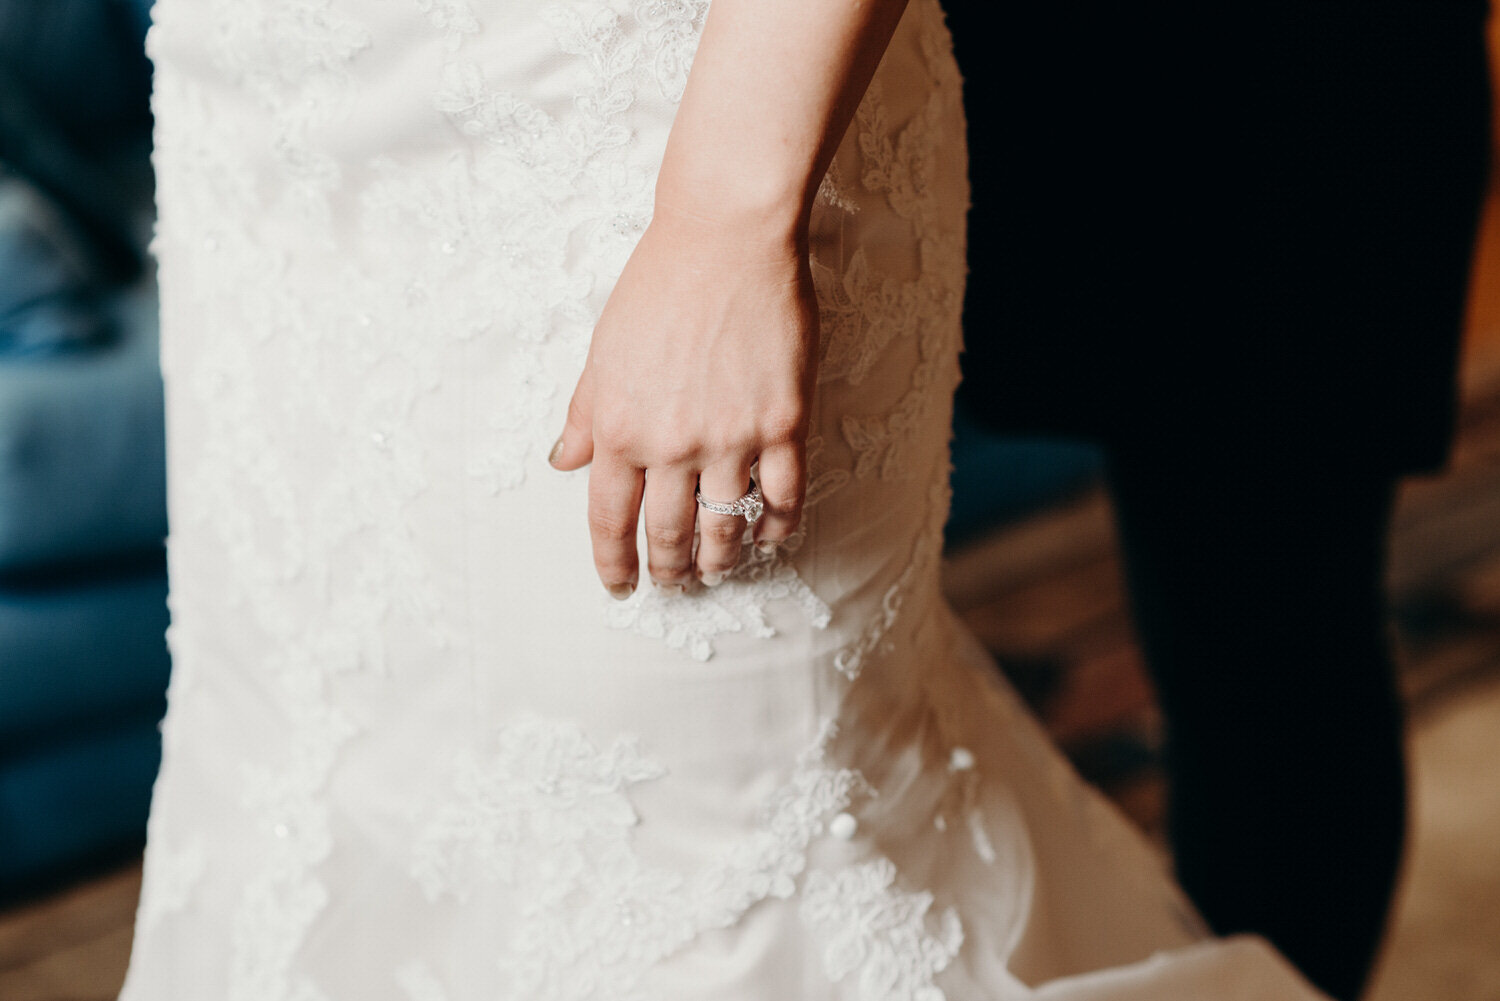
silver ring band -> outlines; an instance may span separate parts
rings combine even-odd
[[[695,500],[700,507],[711,512],[732,517],[737,516],[746,518],[747,522],[752,524],[763,514],[764,506],[759,485],[752,480],[749,491],[732,502],[722,502],[710,500],[703,496],[700,489],[695,489]]]

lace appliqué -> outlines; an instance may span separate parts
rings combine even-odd
[[[315,869],[334,850],[326,783],[357,724],[330,699],[329,687],[340,674],[385,667],[384,639],[396,615],[439,649],[452,641],[439,596],[406,508],[428,486],[423,442],[412,431],[412,403],[434,384],[429,353],[407,333],[351,314],[357,303],[385,304],[351,268],[319,275],[327,295],[312,295],[283,248],[251,220],[297,218],[307,239],[333,243],[330,195],[341,183],[337,160],[320,149],[326,130],[344,119],[354,92],[347,65],[369,42],[364,28],[337,14],[328,0],[273,0],[258,4],[217,2],[206,11],[217,69],[236,95],[248,97],[270,131],[276,183],[262,184],[238,149],[242,121],[210,112],[205,95],[177,74],[170,58],[158,71],[153,97],[160,119],[156,157],[159,175],[176,196],[164,202],[156,247],[170,249],[161,272],[168,308],[188,311],[163,318],[185,333],[206,316],[222,319],[214,339],[188,347],[187,335],[164,340],[163,369],[171,384],[194,397],[206,419],[176,453],[178,504],[220,543],[212,557],[225,590],[211,599],[235,609],[245,628],[261,633],[271,654],[246,665],[263,676],[269,711],[284,725],[249,752],[242,773],[246,869],[230,928],[226,976],[230,1001],[315,1001],[324,995],[307,975],[296,972],[296,955],[329,896]],[[179,5],[162,1],[154,11],[153,44],[196,52],[204,46],[176,21]],[[305,440],[270,440],[266,412],[294,404],[304,405]],[[189,630],[174,634],[185,662],[202,655],[193,639],[198,597],[174,594],[174,619]],[[292,475],[320,447],[324,476]],[[412,292],[398,287],[390,294],[403,303]],[[275,353],[274,371],[257,359]]]
[[[275,146],[289,191],[303,210],[326,216],[325,195],[339,184],[340,172],[336,159],[317,148],[310,138],[320,126],[340,118],[348,106],[352,93],[346,64],[370,44],[370,37],[361,25],[334,12],[332,0],[276,0],[268,4],[237,2],[216,5],[220,28],[216,35],[215,61],[271,114],[276,130]]]
[[[435,28],[445,32],[445,45],[450,52],[457,51],[466,37],[478,33],[481,26],[470,4],[463,0],[416,0],[417,7]]]
[[[533,459],[550,445],[548,422],[563,373],[580,367],[605,295],[651,217],[654,173],[629,150],[632,131],[624,114],[634,103],[641,85],[650,76],[668,102],[680,99],[708,5],[707,0],[645,0],[628,14],[603,4],[552,4],[540,11],[560,52],[576,57],[581,80],[568,115],[555,117],[518,96],[489,87],[481,64],[460,57],[467,36],[479,30],[478,20],[464,0],[416,0],[430,22],[444,33],[448,53],[434,105],[465,135],[480,141],[472,156],[456,158],[441,186],[426,186],[391,169],[384,185],[367,199],[388,234],[425,233],[442,252],[429,258],[446,265],[448,277],[461,275],[464,289],[502,289],[503,295],[449,295],[440,304],[443,328],[465,337],[499,332],[519,340],[491,398],[497,402],[489,421],[493,443],[469,464],[469,472],[493,494],[520,486]],[[598,255],[594,267],[580,268],[573,255],[583,245]],[[423,284],[443,288],[439,274]]]
[[[859,206],[845,185],[837,160],[833,160],[821,181],[816,194],[817,202],[841,211],[849,215],[859,212]]]
[[[817,259],[812,262],[814,281],[818,294],[823,355],[818,368],[819,383],[841,378],[853,386],[861,383],[889,343],[898,337],[913,334],[918,322],[918,282],[906,283],[873,274],[863,247],[855,250],[841,276]]]
[[[671,649],[682,650],[698,661],[706,661],[713,656],[713,638],[724,633],[745,631],[759,638],[772,638],[777,632],[765,617],[768,604],[787,600],[797,605],[814,628],[827,628],[832,612],[801,578],[788,560],[804,540],[803,534],[794,534],[773,552],[763,553],[747,541],[742,547],[740,560],[727,579],[711,589],[694,580],[685,594],[671,594],[654,587],[643,587],[626,602],[611,602],[605,607],[606,622],[614,628],[629,629],[642,635],[662,639]]]
[[[202,842],[196,839],[182,845],[169,847],[154,818],[149,840],[151,859],[149,876],[143,884],[136,924],[136,934],[143,939],[151,935],[163,919],[187,906],[208,865]]]
[[[624,792],[629,786],[665,775],[665,769],[643,757],[633,741],[622,739],[603,752],[595,748],[575,724],[525,720],[498,731],[495,752],[483,761],[463,759],[455,768],[453,797],[426,825],[416,843],[413,874],[431,899],[448,892],[463,900],[472,885],[496,881],[517,887],[525,905],[543,907],[573,875],[602,890],[620,885],[618,856],[628,842],[628,829],[639,821]],[[534,855],[537,840],[545,841],[545,852]]]
[[[865,169],[863,179],[866,189],[884,194],[891,209],[911,223],[919,244],[921,273],[913,282],[876,281],[855,254],[839,285],[827,281],[834,325],[829,351],[849,381],[858,382],[885,346],[901,333],[916,331],[919,358],[911,373],[909,388],[889,413],[876,416],[845,415],[841,426],[845,439],[856,454],[855,476],[866,477],[878,472],[883,480],[907,474],[907,447],[928,423],[931,410],[957,382],[956,354],[952,341],[957,332],[962,298],[958,277],[964,273],[962,246],[954,235],[942,231],[930,175],[950,96],[941,91],[933,92],[923,110],[891,140],[878,85],[873,85],[855,114]]]
[[[808,468],[808,486],[804,501],[804,511],[812,509],[849,482],[852,478],[850,471],[844,468],[830,467],[824,456],[825,441],[821,435],[814,435],[807,441],[806,452]]]
[[[640,821],[626,794],[631,785],[661,777],[665,769],[642,754],[632,740],[622,738],[601,752],[575,724],[533,718],[500,730],[495,753],[485,759],[461,758],[449,792],[417,839],[412,873],[430,899],[463,899],[473,886],[498,883],[513,890],[518,910],[506,941],[494,943],[503,980],[496,996],[519,1001],[577,1001],[606,997],[616,1001],[646,1001],[638,986],[645,971],[707,930],[731,926],[759,900],[792,897],[810,844],[865,786],[856,771],[828,767],[823,752],[835,729],[826,723],[814,745],[801,755],[792,776],[767,802],[757,831],[693,877],[648,867],[633,850],[630,832]],[[402,982],[415,1001],[441,998],[430,970],[408,967]]]
[[[694,50],[709,6],[709,0],[646,0],[636,7],[636,19],[645,28],[647,46],[653,53],[651,64],[661,95],[673,104],[680,102],[685,88]]]
[[[927,519],[912,546],[911,554],[902,572],[886,589],[877,612],[869,618],[860,634],[835,653],[834,667],[851,682],[857,679],[872,657],[892,649],[889,635],[899,619],[901,610],[913,583],[936,572],[942,549],[942,531],[951,497],[951,489],[946,476],[934,483],[929,490]]]
[[[896,868],[888,859],[880,858],[829,873],[817,870],[808,874],[803,891],[800,913],[815,935],[824,941],[824,970],[835,983],[857,973],[860,1001],[944,1001],[945,993],[933,983],[934,977],[948,966],[963,944],[963,931],[957,914],[950,907],[934,918],[928,916],[934,900],[929,892],[905,892],[895,887]]]

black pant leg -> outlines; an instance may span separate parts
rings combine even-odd
[[[1147,448],[1111,455],[1111,474],[1134,614],[1167,722],[1171,835],[1180,879],[1216,932],[1256,932],[1267,937],[1322,988],[1341,1000],[1357,998],[1382,937],[1403,843],[1406,807],[1401,715],[1386,632],[1382,583],[1393,483],[1388,473],[1330,474],[1327,470],[1250,468]]]

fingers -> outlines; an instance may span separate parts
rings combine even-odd
[[[564,430],[552,448],[547,460],[557,469],[566,471],[580,468],[593,460],[594,446],[593,431],[593,381],[591,377],[592,369],[586,365],[570,401]]]
[[[764,513],[755,526],[755,539],[758,547],[766,549],[786,540],[796,528],[800,519],[806,487],[806,469],[804,449],[800,443],[784,443],[770,447],[760,454],[758,466],[758,477],[764,505]]]
[[[698,577],[709,587],[718,585],[738,561],[746,523],[744,517],[724,515],[700,508],[698,512],[699,542],[696,558]],[[703,470],[698,480],[703,496],[709,500],[730,502],[746,493],[751,481],[749,463],[725,462]]]
[[[695,574],[707,587],[719,584],[738,563],[746,524],[745,519],[700,509],[693,494],[699,485],[707,499],[729,502],[745,494],[751,481],[748,459],[720,461],[698,473],[686,466],[659,466],[647,471],[612,449],[596,454],[593,430],[593,382],[587,365],[570,401],[564,430],[548,459],[557,470],[572,470],[594,463],[589,479],[589,524],[597,573],[608,592],[619,600],[630,596],[640,581],[640,560],[636,545],[638,520],[645,516],[648,573],[658,585],[683,591]],[[754,540],[764,550],[786,540],[798,526],[806,484],[805,453],[800,443],[781,443],[759,454],[759,479],[765,511],[755,526]]]
[[[601,458],[593,467],[589,475],[589,525],[596,568],[602,583],[613,597],[623,600],[633,592],[639,579],[639,565],[636,545],[637,519],[645,483],[644,471],[616,458]]]
[[[684,590],[692,575],[694,531],[697,506],[694,494],[696,479],[694,472],[686,467],[658,467],[650,470],[645,479],[644,513],[646,530],[648,568],[653,581],[665,587]]]

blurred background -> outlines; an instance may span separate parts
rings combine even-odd
[[[150,0],[0,0],[0,1000],[101,1001],[115,997],[128,955],[166,680],[165,473],[153,275],[146,247],[151,231],[149,65],[141,52]],[[1462,373],[1464,404],[1454,460],[1444,474],[1407,483],[1396,519],[1388,593],[1408,709],[1415,790],[1415,834],[1391,936],[1372,995],[1379,1000],[1500,1001],[1500,663],[1500,181],[1492,180],[1474,271]],[[1101,785],[1150,836],[1161,842],[1166,789],[1160,772],[1161,725],[1130,628],[1099,454],[1084,442],[996,439],[959,416],[954,433],[954,503],[945,576],[949,597],[1085,775]]]

